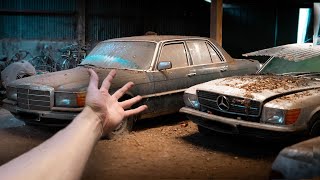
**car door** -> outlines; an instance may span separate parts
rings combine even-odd
[[[187,52],[186,46],[184,41],[176,41],[172,42],[169,42],[162,44],[159,53],[153,73],[154,88],[156,93],[157,99],[155,103],[155,107],[154,112],[161,114],[166,114],[178,111],[183,105],[183,98],[182,98],[184,90],[189,87],[188,75],[191,71],[190,67],[189,56]],[[161,62],[171,62],[172,68],[167,69],[162,71],[157,70],[157,65]]]
[[[191,40],[186,42],[190,56],[192,65],[192,69],[190,74],[189,75],[190,86],[209,81],[215,79],[223,77],[225,72],[229,69],[228,68],[227,64],[222,57],[222,54],[217,50],[219,49],[215,48],[213,44],[206,40]]]

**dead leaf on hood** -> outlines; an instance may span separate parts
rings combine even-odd
[[[292,89],[298,87],[308,86],[308,85],[311,80],[303,78],[293,77],[289,76],[267,75],[253,75],[249,76],[241,76],[230,78],[225,81],[225,85],[228,86],[236,88],[244,89],[246,91],[245,96],[245,97],[249,98],[253,98],[252,92],[253,93],[258,93],[263,91],[264,90],[273,90],[282,88],[286,90]],[[230,81],[238,81],[236,80],[244,82],[242,83],[238,82],[234,83],[227,82]]]

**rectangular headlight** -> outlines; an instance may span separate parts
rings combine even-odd
[[[11,100],[15,100],[16,102],[17,98],[17,88],[12,87],[8,86],[6,88],[6,94],[7,98]]]
[[[301,109],[295,109],[285,110],[272,108],[264,107],[263,111],[262,116],[261,122],[264,123],[272,124],[287,125],[294,124],[297,120],[301,112]]]
[[[86,104],[85,103],[86,92],[55,92],[55,106],[60,107],[82,107]]]
[[[276,124],[281,125],[285,124],[285,111],[281,109],[272,108],[266,107],[264,107],[263,110],[261,121],[263,123],[272,124]]]
[[[184,93],[183,97],[185,105],[185,106],[190,107],[196,109],[198,109],[199,111],[200,107],[200,103],[199,103],[197,95],[195,94]]]

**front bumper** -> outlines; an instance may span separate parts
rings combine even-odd
[[[306,130],[306,127],[300,126],[279,126],[259,123],[240,120],[219,116],[212,114],[210,114],[186,107],[180,109],[180,113],[185,113],[193,122],[199,125],[212,130],[223,133],[232,134],[240,134],[253,136],[257,137],[268,138],[280,138],[302,133]]]
[[[76,111],[54,111],[56,110],[50,111],[38,111],[23,109],[18,107],[16,102],[4,98],[3,103],[3,108],[11,112],[15,117],[16,118],[30,124],[33,124],[47,126],[64,126],[70,123],[81,111],[81,108]]]

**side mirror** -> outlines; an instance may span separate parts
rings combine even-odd
[[[173,68],[172,67],[172,63],[169,61],[161,61],[163,62],[159,62],[157,66],[157,68],[159,71],[169,69]]]

